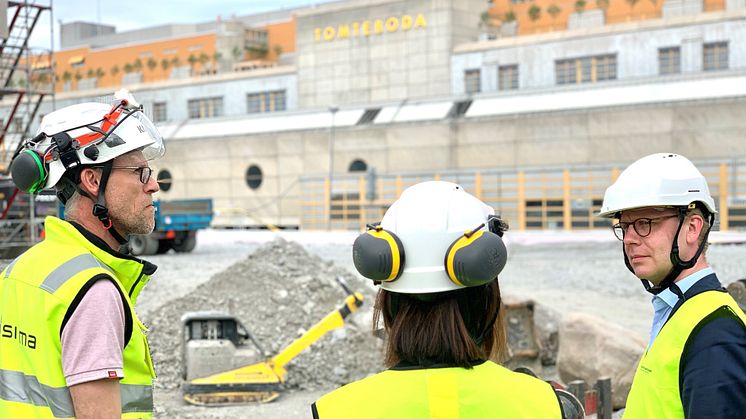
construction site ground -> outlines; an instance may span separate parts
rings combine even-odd
[[[146,258],[160,267],[142,293],[135,309],[150,330],[151,347],[158,377],[155,388],[156,418],[285,418],[310,417],[310,404],[326,392],[346,382],[381,371],[380,341],[370,334],[373,287],[354,273],[350,247],[357,232],[322,232],[226,230],[205,230],[200,232],[196,249],[192,253],[159,255]],[[236,315],[256,336],[267,352],[275,353],[343,301],[345,293],[335,284],[334,277],[342,277],[354,288],[364,292],[366,299],[364,309],[352,315],[344,329],[330,333],[297,357],[288,367],[288,389],[276,401],[266,404],[231,407],[199,407],[186,405],[181,400],[181,327],[179,318],[184,311],[199,309],[219,309]],[[610,231],[584,232],[509,232],[506,236],[509,253],[508,263],[500,278],[502,294],[516,297],[528,297],[562,315],[574,311],[588,312],[631,329],[646,339],[652,313],[649,296],[635,277],[624,266],[619,243]],[[746,261],[742,256],[746,234],[714,232],[707,257],[724,284],[746,277]],[[0,261],[1,268],[8,261]]]

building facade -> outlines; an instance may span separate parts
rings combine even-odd
[[[167,143],[168,155],[153,165],[173,182],[159,194],[164,199],[213,196],[218,214],[214,223],[226,226],[300,226],[310,228],[358,228],[380,216],[405,185],[435,177],[461,182],[503,213],[519,228],[597,228],[592,215],[617,171],[643,155],[666,151],[680,153],[702,164],[727,222],[724,228],[746,226],[746,188],[737,181],[745,169],[746,90],[746,4],[734,0],[718,4],[700,1],[660,2],[648,16],[623,21],[605,13],[620,11],[619,5],[572,12],[546,29],[537,18],[519,30],[525,18],[494,20],[506,4],[494,4],[488,11],[482,1],[348,0],[257,18],[241,17],[214,24],[214,30],[178,38],[188,48],[190,40],[201,38],[206,51],[228,51],[239,45],[246,54],[227,71],[185,72],[184,77],[144,78],[121,83],[132,90],[161,129]],[[293,31],[292,46],[274,50],[272,60],[249,58],[247,42],[262,33],[274,40],[267,28],[280,26]],[[42,105],[41,114],[68,104],[105,98],[114,89],[103,86],[89,89],[73,89]],[[103,36],[112,51],[116,50],[115,33]],[[515,4],[514,13],[526,13],[531,5]],[[156,52],[158,42],[136,39]],[[57,53],[77,54],[83,46]],[[552,4],[536,3],[547,10]]]

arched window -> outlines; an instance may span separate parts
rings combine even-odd
[[[367,171],[367,163],[364,161],[360,159],[355,159],[350,163],[348,171],[351,172],[363,172]]]
[[[258,189],[261,185],[263,180],[263,175],[261,169],[256,165],[251,165],[246,172],[245,178],[246,182],[250,189],[254,190]]]

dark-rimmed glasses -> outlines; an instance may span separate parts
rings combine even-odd
[[[626,232],[630,225],[632,226],[639,237],[647,237],[651,232],[653,222],[657,222],[668,218],[679,217],[676,213],[671,215],[649,218],[640,218],[630,222],[620,222],[612,226],[615,236],[621,241],[623,241]]]
[[[143,184],[147,184],[150,179],[152,172],[152,168],[147,166],[112,166],[112,169],[116,169],[131,170],[134,172],[139,174],[139,179]]]

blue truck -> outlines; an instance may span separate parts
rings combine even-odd
[[[162,254],[171,249],[179,253],[191,252],[196,247],[196,237],[197,231],[208,227],[213,218],[213,201],[209,198],[201,199],[187,199],[166,201],[160,200],[153,202],[156,208],[155,223],[155,230],[149,235],[135,235],[130,238],[129,244],[131,253],[135,255],[145,255]]]

